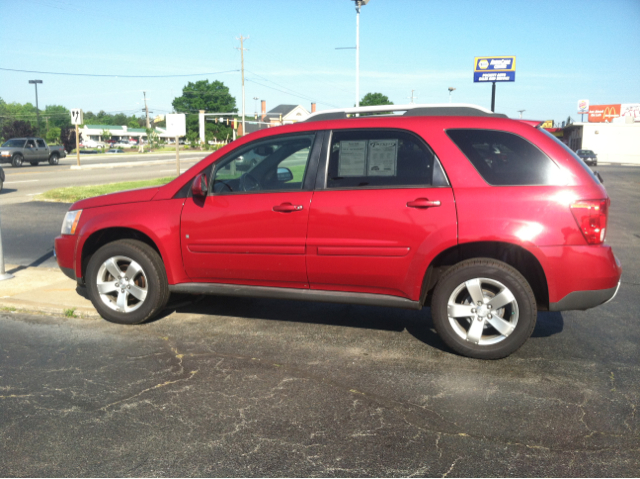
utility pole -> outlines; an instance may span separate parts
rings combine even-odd
[[[246,131],[245,128],[245,96],[244,73],[244,66],[243,53],[245,49],[243,47],[243,40],[250,37],[243,37],[242,34],[239,38],[241,44],[239,49],[241,53],[241,68],[242,90],[242,133],[244,137]]]
[[[523,112],[527,111],[523,109],[524,110],[518,110],[519,114],[520,114],[519,118],[522,119],[523,117]]]
[[[29,84],[34,84],[35,88],[36,104],[37,124],[38,134],[40,134],[40,125],[39,114],[38,99],[37,86],[38,84],[42,84],[44,82],[41,80],[29,80]]]
[[[146,128],[148,129],[150,128],[149,113],[146,98],[146,91],[143,91],[145,107],[146,119]]]
[[[412,104],[414,104],[414,100],[416,97],[414,95],[415,90],[412,89],[411,92],[411,96],[409,97],[411,105]]]

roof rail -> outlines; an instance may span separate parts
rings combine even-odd
[[[503,118],[507,118],[505,114],[494,113],[487,109],[473,104],[455,104],[446,103],[442,104],[420,104],[388,105],[357,107],[339,109],[327,110],[311,114],[305,121],[335,120],[348,118],[348,115],[367,113],[383,113],[402,111],[406,112],[401,116],[489,116]]]

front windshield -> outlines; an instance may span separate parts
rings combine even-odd
[[[5,142],[2,146],[3,147],[23,147],[25,142],[25,140],[16,139],[12,139]]]

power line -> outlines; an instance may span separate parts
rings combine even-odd
[[[246,81],[249,81],[270,89],[296,97],[304,99],[310,101],[315,101],[314,99],[297,94],[275,88],[256,81],[248,78],[245,78]],[[341,108],[338,106],[330,103],[319,101],[316,102],[319,103],[327,105],[336,108]]]
[[[167,75],[135,75],[91,74],[78,73],[58,72],[35,71],[4,68],[0,68],[0,70],[5,71],[17,72],[32,73],[56,75],[73,76],[96,77],[126,78],[167,78],[180,77],[199,76],[214,75],[241,71],[239,70],[231,70],[215,72],[187,74]]]

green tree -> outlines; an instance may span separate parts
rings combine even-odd
[[[106,143],[107,142],[110,140],[111,140],[112,135],[110,131],[106,129],[103,129],[101,133],[102,141]]]
[[[360,106],[368,106],[389,105],[393,105],[393,101],[392,103],[387,96],[381,93],[368,93],[360,100]]]
[[[65,128],[69,128],[71,125],[71,119],[69,110],[63,106],[59,105],[46,105],[45,110],[41,113],[41,117],[47,118],[49,127]]]
[[[136,118],[132,119],[129,119],[127,125],[127,126],[129,129],[136,128],[140,128],[140,126]]]
[[[189,82],[183,89],[182,96],[175,98],[172,103],[174,109],[178,112],[187,113],[187,133],[195,133],[195,138],[199,136],[198,114],[199,110],[222,113],[230,112],[237,112],[236,101],[234,97],[229,93],[229,89],[222,82],[218,81],[209,82],[208,80],[204,80],[193,83]],[[210,126],[211,122],[207,122],[206,131],[224,131],[218,127]]]
[[[214,81],[210,83],[208,80],[202,80],[194,83],[190,82],[184,87],[182,96],[175,98],[172,103],[174,109],[179,112],[192,113],[196,113],[200,110],[205,110],[208,112],[237,112],[236,99],[229,93],[229,89],[221,81]]]
[[[47,143],[52,144],[57,144],[60,142],[61,138],[61,128],[55,127],[50,127],[46,134],[46,139]]]

